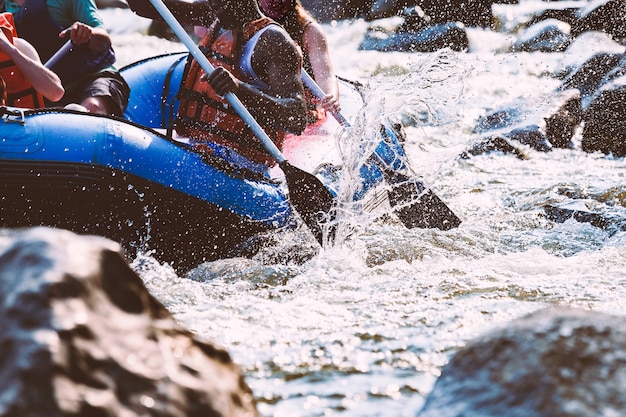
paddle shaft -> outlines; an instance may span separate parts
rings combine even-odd
[[[65,55],[71,50],[73,45],[72,44],[71,40],[68,40],[44,65],[46,68],[50,69],[54,67],[61,58]]]
[[[313,79],[306,70],[302,69],[301,78],[304,84],[317,98],[321,98],[325,97],[325,93],[317,83]],[[350,125],[346,118],[340,113],[332,113],[333,116],[342,126],[349,127]]]
[[[191,54],[209,76],[214,70],[213,66],[170,11],[165,5],[162,0],[149,0],[152,4],[180,40],[187,48]],[[269,154],[280,164],[286,160],[281,152],[250,113],[243,105],[237,96],[234,93],[230,92],[224,96],[242,119],[250,128],[263,145]]]

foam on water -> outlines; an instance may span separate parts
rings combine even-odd
[[[259,409],[265,416],[415,416],[449,355],[472,338],[510,320],[549,305],[570,305],[621,315],[626,311],[626,280],[622,277],[626,264],[626,232],[611,233],[571,220],[558,224],[545,219],[543,205],[568,200],[562,189],[603,199],[582,198],[578,203],[605,212],[624,208],[626,162],[622,159],[582,153],[581,148],[540,153],[520,145],[528,155],[527,161],[498,153],[461,159],[457,156],[475,140],[471,130],[479,117],[510,102],[539,106],[560,82],[550,75],[563,64],[563,54],[500,53],[511,36],[482,30],[471,30],[472,47],[468,53],[441,52],[433,54],[389,53],[357,50],[368,23],[357,21],[325,25],[338,75],[365,83],[367,100],[361,118],[343,140],[347,165],[358,166],[355,137],[367,137],[383,115],[402,121],[408,130],[406,146],[411,166],[463,221],[460,227],[450,231],[407,229],[391,218],[350,217],[351,233],[336,246],[323,249],[302,265],[276,261],[282,252],[311,250],[305,232],[288,232],[254,259],[228,259],[203,265],[184,278],[149,257],[137,259],[133,265],[153,293],[190,329],[225,346],[242,367],[259,403]],[[112,35],[121,65],[146,56],[183,50],[180,44],[143,35],[146,25],[143,21],[135,34],[131,29]]]

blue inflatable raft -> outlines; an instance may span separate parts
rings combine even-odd
[[[297,225],[298,220],[291,208],[285,186],[281,180],[269,178],[212,155],[202,154],[165,134],[177,109],[176,93],[182,77],[187,54],[179,53],[150,58],[123,68],[121,72],[132,89],[124,119],[53,108],[34,110],[0,107],[0,227],[11,228],[42,225],[67,229],[80,233],[101,235],[121,243],[132,259],[138,250],[151,251],[160,261],[169,263],[179,270],[185,270],[203,262],[231,256],[236,248],[251,237],[263,232]],[[383,124],[384,139],[376,149],[374,161],[361,167],[362,185],[356,199],[385,179],[385,169],[403,169],[402,147],[392,126]],[[344,108],[358,108],[360,96],[351,83],[341,82]],[[307,144],[306,137],[299,137],[291,144],[291,153],[299,162],[286,157],[297,167],[304,155],[297,156],[299,144]],[[336,150],[331,159],[339,158]],[[325,184],[329,179],[319,176]]]

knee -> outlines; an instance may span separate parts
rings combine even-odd
[[[118,112],[112,100],[107,97],[88,97],[80,103],[83,106],[90,112],[100,114],[110,115],[114,115]]]

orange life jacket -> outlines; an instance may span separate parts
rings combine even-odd
[[[179,135],[191,138],[195,141],[211,142],[230,147],[254,162],[272,166],[276,163],[263,146],[225,98],[215,93],[208,82],[199,80],[205,72],[194,58],[186,72],[178,96],[180,100],[179,110],[175,123],[176,131]],[[239,66],[241,48],[258,30],[274,22],[266,17],[246,24],[242,33],[242,39],[237,39],[230,30],[220,33],[217,21],[210,27],[199,44],[212,65],[224,67],[239,79],[243,79]],[[280,150],[284,141],[285,133],[269,126],[261,126]]]
[[[42,95],[35,90],[30,82],[10,58],[8,55],[0,50],[0,74],[6,85],[7,100],[6,104],[10,106],[29,108],[37,108],[44,107],[44,99]],[[4,12],[6,13],[0,13],[0,28],[9,40],[13,43],[13,39],[18,37],[13,20],[13,14]]]

